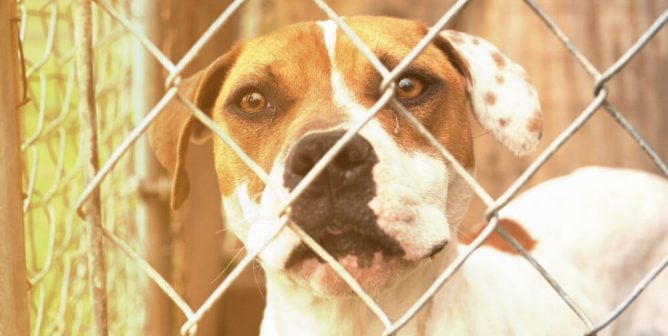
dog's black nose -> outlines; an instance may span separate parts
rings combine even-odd
[[[376,195],[376,187],[373,176],[373,169],[379,160],[373,147],[366,139],[356,134],[318,176],[296,199],[291,205],[290,219],[302,228],[333,256],[339,258],[349,255],[356,256],[359,267],[366,267],[370,265],[379,251],[385,256],[402,256],[404,252],[399,243],[379,228],[376,215],[369,205]],[[338,140],[345,134],[344,130],[332,131],[308,134],[295,144],[286,161],[284,176],[284,186],[292,191],[296,186]],[[316,256],[302,243],[291,255],[286,265],[293,265],[301,260]]]
[[[329,164],[315,181],[313,185],[319,185],[334,190],[347,185],[356,180],[375,163],[375,157],[370,143],[360,135],[355,135]],[[312,133],[305,136],[295,145],[286,162],[286,172],[293,182],[299,182],[340,138],[344,135],[345,131],[338,130],[318,133]]]

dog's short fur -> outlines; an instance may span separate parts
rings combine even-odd
[[[331,21],[299,23],[235,46],[207,68],[182,83],[180,89],[268,173],[277,190],[266,187],[221,139],[214,137],[213,155],[227,224],[253,252],[278,223],[277,208],[318,159],[355,123],[365,116],[367,109],[380,97],[381,76]],[[349,271],[393,319],[401,315],[430,285],[441,271],[460,253],[459,227],[472,193],[451,167],[411,126],[387,106],[350,143],[291,206],[290,219],[313,237]],[[505,210],[503,224],[535,254],[593,316],[601,318],[640,273],[627,277],[625,272],[641,272],[667,250],[665,212],[655,204],[668,204],[666,181],[636,173],[590,169],[536,189]],[[468,171],[475,170],[468,113],[518,156],[534,149],[541,135],[542,121],[538,98],[523,69],[481,38],[446,30],[397,79],[397,96]],[[527,262],[491,238],[401,332],[405,335],[564,335],[580,333],[585,328]],[[332,269],[315,256],[291,230],[285,229],[259,255],[267,276],[267,304],[262,329],[262,335],[379,335],[383,326]],[[178,103],[172,103],[150,129],[151,141],[161,162],[173,172],[172,206],[179,207],[189,191],[184,161],[189,142],[206,140],[211,135]],[[419,23],[391,18],[357,17],[345,20],[388,68],[394,68],[428,31]],[[617,323],[617,330],[634,333],[668,330],[664,321],[631,313],[626,324]],[[665,313],[666,307],[652,302],[637,311]],[[622,197],[611,210],[607,203]]]

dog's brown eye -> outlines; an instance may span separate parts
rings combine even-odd
[[[256,113],[264,111],[268,107],[268,102],[266,98],[261,94],[257,92],[250,92],[242,96],[242,97],[238,105],[240,110],[245,113]]]
[[[417,97],[421,95],[424,91],[425,87],[423,82],[419,78],[412,76],[407,76],[400,79],[397,83],[397,90],[396,92],[399,97],[403,99],[412,99]]]

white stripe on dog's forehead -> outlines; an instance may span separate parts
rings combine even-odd
[[[336,40],[337,26],[335,22],[330,20],[326,21],[320,21],[316,23],[323,28],[324,34],[324,39],[325,45],[327,49],[330,61],[334,60],[334,56]]]
[[[367,109],[362,106],[355,101],[353,93],[346,84],[342,74],[336,65],[336,44],[338,27],[335,22],[330,20],[326,21],[320,21],[316,23],[323,29],[323,36],[330,62],[330,82],[332,86],[333,98],[334,104],[340,107],[342,111],[354,121],[361,118]]]

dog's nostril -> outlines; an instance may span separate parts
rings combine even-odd
[[[361,138],[353,138],[349,144],[340,152],[336,159],[336,163],[343,167],[354,166],[363,162],[368,159],[370,150],[371,148],[369,143],[365,139]]]
[[[303,176],[307,174],[315,164],[318,161],[307,155],[301,154],[303,155],[295,155],[289,163],[289,167],[292,172],[300,176]]]

